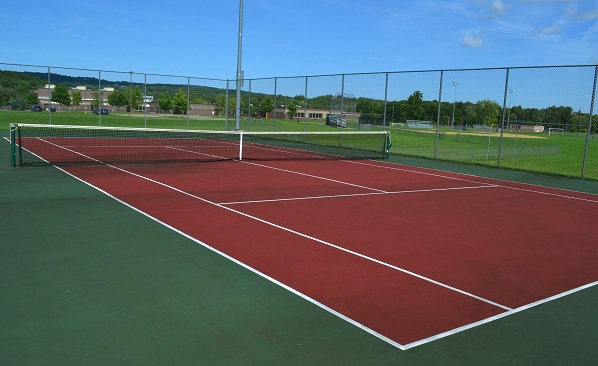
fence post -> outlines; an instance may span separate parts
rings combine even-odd
[[[251,119],[252,115],[251,111],[252,107],[251,103],[252,83],[252,79],[249,79],[248,99],[248,103],[247,122],[247,129],[248,131],[251,130]]]
[[[345,74],[342,74],[342,78],[341,93],[341,109],[340,111],[341,117],[342,119],[344,108],[344,98],[345,78]]]
[[[47,87],[48,93],[48,110],[49,124],[52,125],[51,105],[51,79],[50,75],[51,73],[51,69],[52,68],[48,67],[48,83]]]
[[[228,130],[228,125],[229,115],[228,111],[229,99],[229,79],[227,79],[226,82],[226,89],[225,108],[225,130]]]
[[[442,94],[443,79],[444,75],[444,71],[441,70],[440,73],[439,89],[438,108],[437,114],[436,129],[435,144],[434,153],[434,157],[435,161],[438,157],[439,141],[439,130],[441,110]]]
[[[274,100],[273,119],[273,131],[277,130],[276,129],[276,118],[277,100],[277,77],[275,77],[274,80]]]
[[[187,102],[186,121],[186,128],[189,128],[189,116],[191,104],[190,103],[190,79],[191,78],[187,77]],[[147,108],[145,108],[145,104],[144,103],[145,116],[146,119],[147,117]],[[146,103],[145,101],[143,102]]]
[[[388,84],[389,74],[390,73],[386,72],[385,85],[384,101],[384,105],[383,124],[383,131],[386,127],[386,120],[387,110],[388,90]]]
[[[587,161],[591,132],[592,124],[592,118],[594,107],[595,98],[598,75],[598,65],[596,65],[595,70],[593,86],[589,113],[589,117],[588,126],[586,134],[586,140],[583,161],[581,179],[585,179],[585,172]]]
[[[129,83],[129,117],[131,117],[132,113],[133,106],[132,103],[132,79],[133,71],[129,71],[130,78]]]
[[[102,102],[103,102],[101,86],[101,70],[98,70],[98,109],[99,125],[101,128],[102,124],[102,112],[101,114],[102,108]]]
[[[304,119],[303,117],[304,125],[304,132],[306,131],[307,115],[307,104],[308,86],[308,78],[306,75],[305,80],[305,84],[304,103]]]
[[[147,108],[146,106],[148,105],[147,98],[147,73],[144,73],[144,96],[143,100],[144,120],[144,127],[147,128]],[[187,108],[189,108],[189,102],[188,100],[188,104]],[[188,118],[187,120],[187,128],[188,126]],[[189,82],[189,77],[188,79],[188,84]],[[189,91],[189,86],[188,89]]]
[[[503,101],[501,121],[501,129],[500,133],[499,142],[497,162],[497,167],[500,168],[503,139],[506,109],[507,98],[509,86],[509,78],[510,68],[506,68],[506,76]]]

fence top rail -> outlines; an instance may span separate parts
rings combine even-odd
[[[500,70],[555,68],[569,68],[592,67],[598,68],[598,64],[572,64],[570,65],[555,65],[533,66],[510,66],[496,67],[474,68],[429,69],[425,70],[405,70],[385,71],[367,72],[341,73],[306,75],[284,76],[261,77],[255,78],[245,78],[242,80],[260,80],[283,79],[319,77],[334,77],[352,75],[396,74],[417,73],[448,72],[479,71]],[[28,67],[69,70],[102,72],[123,74],[171,77],[217,81],[236,81],[236,78],[230,79],[214,78],[194,76],[176,75],[127,71],[108,70],[59,66],[40,65],[28,64],[10,63],[0,62],[0,65],[9,66]]]
[[[243,80],[260,80],[283,79],[317,77],[351,76],[354,75],[368,75],[391,74],[421,73],[444,72],[480,71],[499,70],[530,69],[553,68],[568,68],[591,67],[598,67],[598,64],[574,64],[570,65],[555,65],[533,66],[513,66],[497,67],[475,68],[464,68],[442,69],[412,70],[381,71],[371,72],[338,73],[328,74],[302,75],[253,78],[248,78]]]

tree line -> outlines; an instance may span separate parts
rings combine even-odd
[[[551,106],[543,109],[533,108],[525,108],[521,105],[517,105],[503,109],[498,102],[490,100],[482,100],[475,102],[440,102],[440,124],[460,126],[487,125],[500,126],[504,118],[505,124],[538,124],[550,127],[558,127],[570,132],[575,132],[587,129],[590,115],[579,111],[574,111],[570,106]],[[386,122],[405,122],[409,120],[417,120],[438,121],[439,107],[437,100],[425,101],[421,92],[416,91],[406,100],[387,102],[385,111],[384,101],[367,98],[357,98],[356,105],[356,111],[362,115],[377,117],[381,119],[385,116]],[[598,132],[595,122],[592,133]]]

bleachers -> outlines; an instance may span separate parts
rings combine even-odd
[[[406,124],[408,128],[419,129],[430,129],[434,128],[432,122],[426,121],[412,120],[408,120],[407,119]]]

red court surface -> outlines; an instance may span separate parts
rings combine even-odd
[[[591,230],[597,219],[598,196],[410,167],[377,161],[309,161],[191,163],[69,166],[60,168],[163,224],[168,226],[391,344],[404,350],[525,309],[575,290],[598,284],[598,231]]]

